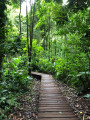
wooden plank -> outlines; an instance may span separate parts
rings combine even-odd
[[[47,107],[43,108],[39,108],[38,111],[41,112],[69,112],[73,110],[70,108],[66,108],[65,106],[65,109],[59,107],[57,108],[58,107],[54,108],[50,108]]]
[[[59,111],[61,112],[39,112],[38,116],[41,117],[46,118],[44,117],[48,118],[46,117],[52,118],[56,118],[54,117],[59,118],[61,118],[59,117],[64,118],[69,118],[67,117],[71,118],[76,116],[71,112],[65,112]]]
[[[40,102],[38,103],[44,103],[42,104],[46,103],[44,104],[49,103],[63,103],[63,104],[67,101],[65,100],[61,100],[63,101],[56,99],[39,99]]]
[[[40,118],[37,120],[78,120],[75,118],[50,118],[46,117],[48,118]]]
[[[52,94],[56,95],[56,94],[60,96],[60,95],[63,96],[61,92],[59,90],[58,92],[53,90],[54,91],[47,91],[49,92],[45,91],[42,91],[41,90],[40,95],[44,94],[43,95],[49,94],[54,95]]]
[[[68,106],[41,106],[37,109],[46,109],[47,107],[47,111],[49,109],[60,109],[58,108],[63,109],[70,109],[70,107]]]
[[[39,104],[54,104],[55,103],[55,104],[69,104],[62,101],[60,102],[59,101],[58,102],[57,101],[55,102],[54,100],[53,102],[48,102],[48,101],[51,101],[49,100],[47,101],[47,102],[43,102],[42,100],[39,101]],[[51,99],[52,100],[52,99]]]
[[[52,98],[50,99],[55,98],[59,98],[63,100],[61,100],[57,99],[60,101],[65,100],[66,101],[66,99],[64,99],[64,97],[60,95],[55,94],[57,95],[50,94],[46,94],[48,95],[40,95],[41,98]]]
[[[56,99],[61,100],[59,99],[64,99],[64,97],[62,96],[56,96],[58,97],[52,96],[40,96],[40,99]]]
[[[50,92],[52,93],[47,93],[43,92],[45,93],[40,93],[40,95],[53,95],[64,96],[62,95],[63,94],[58,92],[57,94],[57,92],[55,93]],[[63,97],[63,98],[64,98],[65,97]]]
[[[56,92],[60,92],[60,90],[58,89],[43,89],[44,91],[48,91],[49,93],[49,91]],[[40,90],[42,91],[42,89]]]
[[[54,105],[52,106],[52,104],[47,104],[48,105],[44,104],[40,104],[42,105],[39,104],[39,108],[40,107],[44,106],[42,107],[46,106],[44,107],[48,106],[47,107],[63,107],[61,108],[67,107],[72,108],[68,105],[70,104],[65,103],[67,104],[58,104],[60,105],[53,104]]]

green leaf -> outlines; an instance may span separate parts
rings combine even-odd
[[[90,98],[90,94],[87,94],[82,97],[89,98]]]
[[[1,101],[4,101],[8,98],[5,97],[1,97]]]
[[[12,99],[8,99],[7,102],[8,104],[12,106],[15,105],[15,101],[13,97]]]
[[[28,76],[27,75],[27,79],[32,80],[32,77]]]

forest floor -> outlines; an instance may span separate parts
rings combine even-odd
[[[73,108],[75,114],[78,118],[80,120],[90,120],[90,97],[88,98],[89,97],[84,97],[84,95],[80,96],[78,96],[76,90],[74,88],[70,87],[63,83],[59,81],[57,81],[57,83],[60,89],[67,100],[72,108]],[[90,95],[90,93],[87,94]]]
[[[30,88],[28,92],[26,92],[28,93],[24,95],[17,101],[21,104],[20,105],[18,108],[14,108],[14,110],[12,111],[14,111],[11,115],[11,116],[10,120],[37,120],[38,109],[39,95],[40,84],[40,80],[34,79],[33,82],[32,86],[30,86]]]
[[[34,79],[34,81],[31,88],[33,88],[29,90],[27,94],[21,97],[18,102],[20,103],[20,106],[18,108],[14,108],[14,111],[11,117],[11,120],[37,120],[38,116],[38,106],[39,100],[40,84],[40,80]],[[86,98],[82,96],[78,96],[74,88],[70,87],[69,87],[65,84],[59,81],[56,81],[58,85],[61,90],[63,95],[65,96],[67,100],[70,104],[70,105],[74,110],[75,115],[80,119],[78,120],[90,120],[90,98]]]

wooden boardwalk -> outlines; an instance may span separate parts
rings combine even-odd
[[[58,86],[55,82],[55,81],[51,75],[38,73],[32,72],[33,76],[34,74],[36,75],[40,75],[41,77],[41,83],[40,96],[39,101],[38,116],[38,120],[77,120],[76,116],[74,114],[72,109],[69,104],[66,100],[64,96],[62,94]]]

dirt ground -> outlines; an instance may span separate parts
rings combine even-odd
[[[34,79],[32,86],[30,86],[30,89],[27,94],[21,97],[18,102],[20,103],[20,106],[18,108],[14,108],[14,111],[11,115],[11,120],[37,120],[38,109],[39,95],[40,84],[40,80]]]
[[[90,120],[90,96],[89,98],[85,97],[83,96],[85,95],[79,96],[78,97],[76,90],[74,88],[70,87],[69,87],[65,84],[59,81],[57,83],[64,96],[65,96],[70,105],[73,109],[74,110],[74,114],[78,117],[79,120]],[[87,94],[90,95],[90,93]]]

